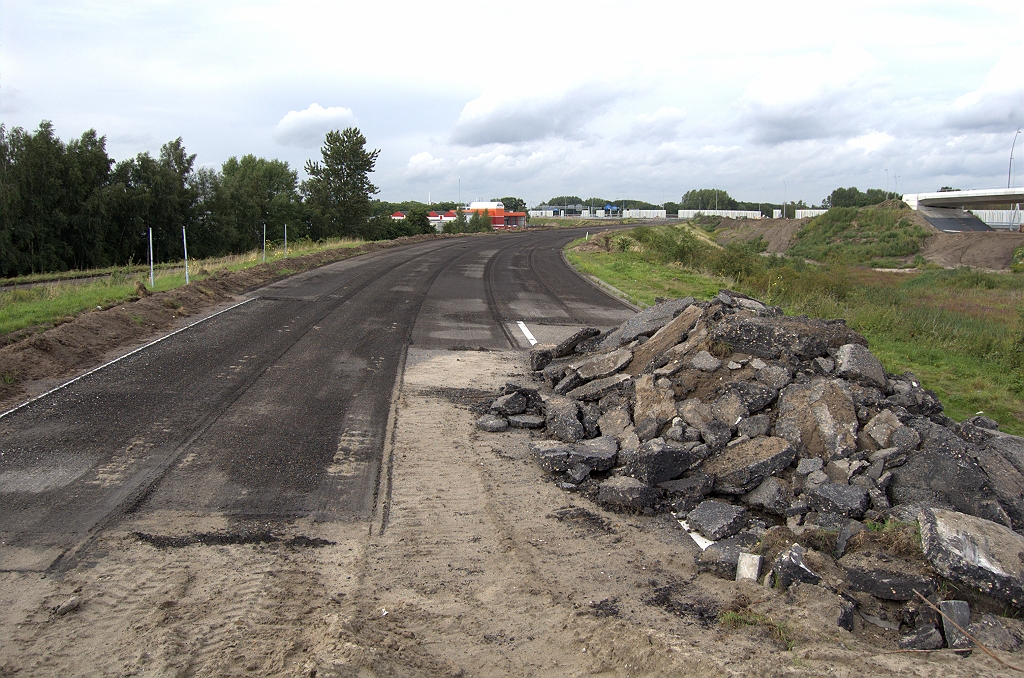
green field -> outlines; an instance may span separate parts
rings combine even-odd
[[[840,264],[818,266],[805,263],[802,259],[758,256],[756,244],[717,246],[704,230],[684,224],[643,227],[597,239],[579,248],[585,241],[576,241],[567,248],[568,260],[581,271],[607,282],[635,301],[649,305],[658,296],[693,296],[707,300],[721,288],[731,288],[785,309],[786,313],[825,318],[845,318],[850,326],[868,339],[872,350],[891,373],[913,372],[925,387],[936,391],[950,416],[959,421],[980,411],[998,420],[1003,431],[1024,435],[1024,275],[926,268],[908,272],[879,271]],[[853,259],[862,258],[861,242],[853,243]],[[840,248],[836,259],[845,256]]]
[[[110,307],[136,297],[136,281],[140,281],[151,291],[161,292],[185,285],[183,262],[160,265],[155,271],[154,286],[149,286],[149,268],[137,266],[106,269],[99,271],[76,271],[39,277],[29,280],[23,278],[0,281],[0,285],[17,283],[26,286],[0,291],[0,336],[31,328],[43,329],[69,320],[86,310]],[[189,261],[190,277],[191,281],[199,281],[220,270],[238,271],[263,263],[262,249],[244,254],[210,259]],[[268,244],[266,262],[273,262],[330,249],[357,247],[362,241],[345,239],[316,242],[306,240],[290,243],[286,256],[281,243]],[[98,275],[104,276],[93,280],[76,282],[79,278],[93,278]],[[288,268],[281,268],[281,275],[288,275]]]

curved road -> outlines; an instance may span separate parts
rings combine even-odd
[[[517,323],[522,320],[541,341],[554,341],[582,325],[612,328],[632,313],[628,306],[580,278],[562,261],[559,249],[582,233],[563,230],[440,240],[393,249],[328,265],[256,290],[245,303],[81,379],[0,419],[0,570],[42,571],[70,566],[92,536],[128,512],[171,510],[225,515],[235,521],[284,521],[306,516],[322,520],[371,521],[392,395],[407,347],[525,349],[529,346]]]

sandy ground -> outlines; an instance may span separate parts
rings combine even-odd
[[[990,232],[938,233],[925,241],[921,255],[928,261],[950,268],[962,266],[998,271],[1008,270],[1012,262],[1013,250],[1024,243],[1024,233],[998,231]]]
[[[236,524],[222,516],[167,513],[136,514],[103,532],[71,570],[56,574],[0,573],[0,676],[71,675],[204,676],[219,675],[356,676],[908,675],[929,676],[1010,675],[979,653],[963,659],[943,653],[897,654],[894,635],[857,621],[853,634],[834,625],[834,601],[818,587],[798,587],[785,593],[697,574],[693,561],[698,549],[671,518],[613,514],[548,482],[528,455],[528,431],[487,434],[475,431],[469,405],[509,380],[525,380],[521,353],[410,350],[396,409],[389,494],[385,486],[376,524],[299,521],[284,525]],[[724,628],[718,616],[729,609],[756,612],[787,625],[792,651],[762,627]],[[78,609],[57,617],[52,609],[77,595]]]

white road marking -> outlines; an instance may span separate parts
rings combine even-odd
[[[186,330],[226,312],[257,299],[259,297],[253,297],[196,321],[129,352],[109,362],[99,366],[21,404],[7,411],[0,414],[0,419],[32,403],[56,392],[94,373],[148,348]]]
[[[534,336],[523,321],[518,321],[518,325],[521,330],[526,338],[529,342],[531,346],[536,345],[538,342]]]

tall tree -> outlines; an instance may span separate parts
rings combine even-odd
[[[316,239],[327,237],[356,235],[364,226],[371,213],[370,195],[377,193],[379,189],[369,181],[369,175],[374,169],[379,150],[365,151],[366,139],[357,128],[351,127],[341,131],[327,132],[324,145],[321,149],[322,162],[308,161],[304,167],[309,177],[302,185],[302,191],[310,210],[310,235]]]
[[[501,202],[504,206],[504,210],[507,212],[521,212],[526,211],[527,207],[525,200],[511,196],[507,196],[502,198],[492,198],[491,202]]]
[[[682,197],[679,208],[689,210],[732,210],[737,209],[739,203],[724,190],[711,188],[688,190]]]
[[[297,172],[289,167],[286,161],[262,159],[250,154],[241,158],[231,157],[223,164],[218,207],[224,224],[223,230],[233,236],[236,250],[245,250],[261,246],[264,222],[267,229],[267,238],[271,240],[283,240],[284,226],[288,222],[292,227],[292,236],[297,237],[302,234],[299,222],[303,211],[299,194]]]

